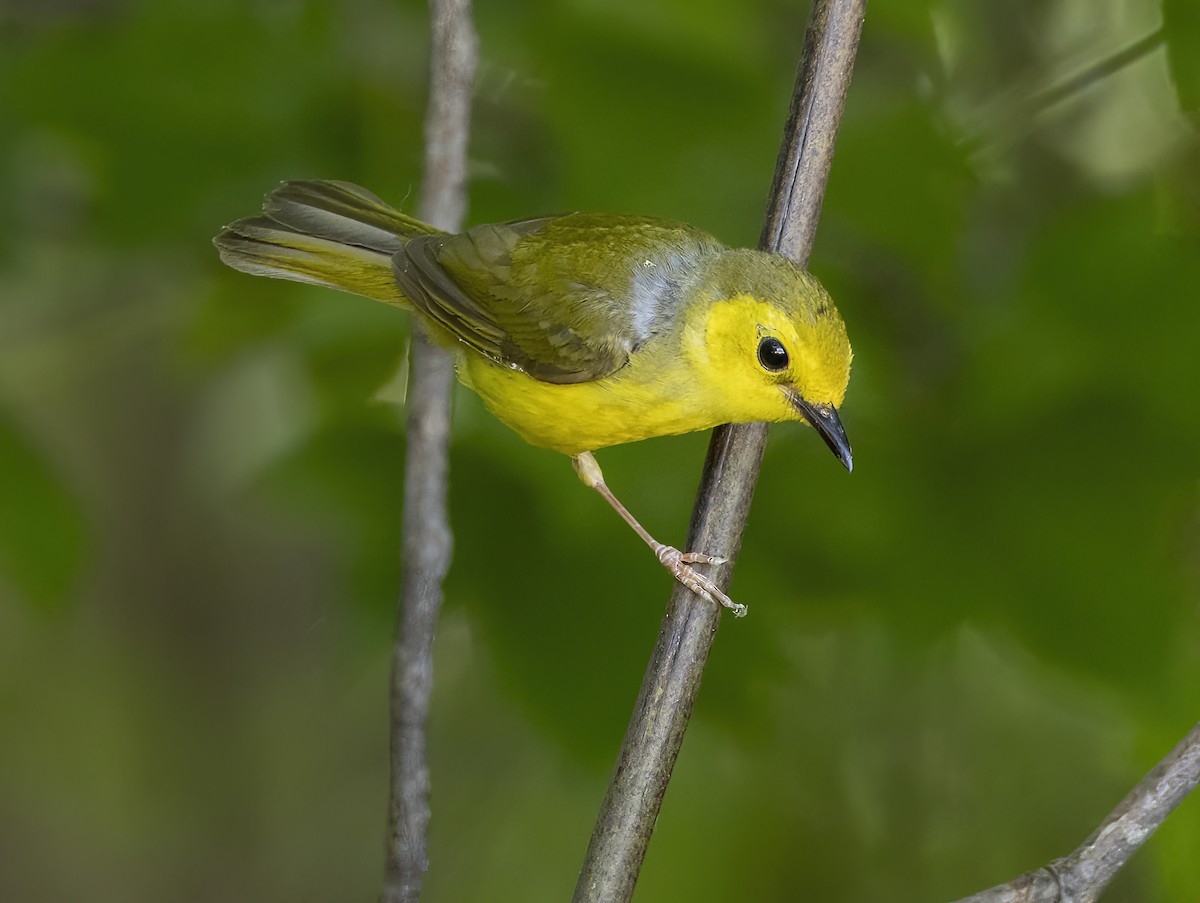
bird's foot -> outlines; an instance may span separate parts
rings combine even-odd
[[[693,592],[710,602],[717,603],[729,609],[735,617],[743,617],[747,612],[747,606],[732,601],[711,579],[691,568],[689,564],[724,564],[726,559],[697,552],[681,552],[676,548],[661,544],[655,544],[654,551],[659,560],[677,580]]]

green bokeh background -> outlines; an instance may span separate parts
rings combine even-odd
[[[638,890],[639,901],[932,901],[962,897],[1068,852],[1200,716],[1200,526],[1200,19],[1189,0],[872,0],[812,265],[839,301],[857,352],[844,418],[857,453],[851,477],[803,427],[774,429],[733,589],[751,616],[724,623]],[[374,900],[381,884],[387,782],[386,691],[398,569],[407,317],[377,304],[313,288],[254,280],[221,267],[208,239],[284,177],[353,179],[412,211],[420,170],[428,27],[425,6],[412,0],[7,0],[0,24],[0,899],[18,901]],[[666,574],[559,456],[523,445],[463,390],[456,398],[451,501],[457,548],[439,632],[431,736],[433,811],[427,902],[568,900],[670,586]],[[575,210],[647,213],[687,220],[736,245],[756,242],[807,13],[801,0],[476,0],[482,54],[471,148],[471,222]],[[662,539],[682,541],[707,439],[696,434],[602,452],[609,483]],[[1200,900],[1200,800],[1191,799],[1138,855],[1106,900]],[[1163,44],[1044,108],[1043,91],[1162,27]]]

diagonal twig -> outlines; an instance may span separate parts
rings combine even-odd
[[[574,894],[574,903],[619,903],[630,899],[690,716],[722,610],[675,585],[616,766],[589,845]],[[867,0],[815,0],[807,31],[806,44],[776,170],[761,248],[782,252],[803,264],[810,251]],[[685,547],[728,559],[728,564],[716,566],[710,574],[724,589],[729,583],[768,435],[764,424],[719,427],[713,434]]]
[[[429,342],[416,326],[412,340],[402,521],[402,586],[392,667],[390,716],[391,781],[383,903],[417,903],[427,862],[426,828],[430,815],[428,800],[429,778],[426,756],[426,726],[432,682],[433,639],[442,597],[442,584],[450,563],[452,540],[446,505],[451,393],[454,379],[452,355]],[[425,138],[425,159],[419,217],[440,228],[456,232],[466,209],[466,168],[471,92],[477,58],[477,39],[472,22],[470,0],[431,0],[431,74]]]
[[[1117,873],[1187,795],[1200,785],[1200,724],[1197,724],[1166,757],[1157,764],[1112,811],[1097,829],[1072,853],[1041,868],[1024,874],[1012,881],[965,898],[957,903],[1092,903]]]
[[[1025,137],[1035,126],[1035,120],[1044,113],[1063,102],[1082,96],[1097,84],[1149,56],[1166,44],[1166,26],[1160,27],[1106,57],[1088,64],[1080,70],[1049,86],[1015,99],[1002,97],[987,98],[974,104],[979,122],[988,121],[988,126],[979,125],[960,139],[958,143],[965,153],[973,155],[988,147],[1005,146]],[[990,111],[985,116],[979,111]]]

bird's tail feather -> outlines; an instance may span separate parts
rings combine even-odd
[[[408,305],[392,274],[392,258],[411,237],[438,233],[437,229],[395,210],[371,193],[350,183],[333,181],[285,181],[265,199],[262,215],[231,223],[213,239],[223,261],[231,267],[255,275],[293,280],[335,288],[398,306]]]

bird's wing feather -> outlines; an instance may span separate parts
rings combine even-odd
[[[576,214],[477,227],[460,234],[414,237],[394,259],[394,272],[403,291],[420,311],[479,353],[549,383],[577,383],[603,378],[622,368],[634,349],[669,326],[698,260],[722,247],[709,235],[680,224],[647,218]]]

